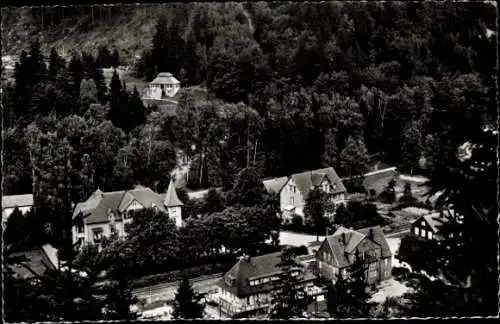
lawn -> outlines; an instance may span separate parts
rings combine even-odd
[[[133,91],[134,85],[141,94],[143,90],[149,83],[144,80],[136,78],[132,75],[134,73],[131,71],[127,71],[120,69],[116,69],[117,72],[120,78],[120,81],[125,83],[129,91]],[[104,68],[103,71],[104,76],[106,85],[109,86],[114,70],[115,69],[109,68]]]
[[[363,184],[368,191],[374,189],[378,195],[383,191],[388,184],[390,180],[394,178],[396,181],[396,193],[398,199],[403,193],[405,184],[408,182],[411,184],[414,197],[421,201],[425,201],[426,199],[424,196],[428,189],[424,184],[426,179],[421,177],[411,177],[407,175],[400,174],[396,171],[392,171],[386,172],[380,174],[376,174],[365,178]]]

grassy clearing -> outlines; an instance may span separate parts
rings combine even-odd
[[[127,71],[120,69],[116,69],[121,81],[126,83],[127,89],[132,92],[134,85],[141,94],[143,89],[148,86],[148,82],[144,80],[136,78],[132,75],[133,71]],[[103,69],[103,74],[105,78],[105,82],[108,87],[110,83],[114,70],[115,69],[109,68]]]
[[[395,178],[396,182],[396,189],[395,187],[397,198],[399,198],[403,193],[405,184],[408,182],[412,185],[412,192],[415,198],[416,198],[420,201],[425,201],[426,199],[425,194],[429,188],[425,186],[419,181],[414,181],[401,178],[399,173],[395,171],[385,173],[372,176],[368,176],[364,181],[364,187],[368,190],[374,189],[379,195],[383,191],[391,179]]]

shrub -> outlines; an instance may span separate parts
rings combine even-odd
[[[299,215],[295,215],[292,217],[291,224],[298,227],[299,227],[303,225],[303,218]]]
[[[434,252],[437,244],[433,241],[426,241],[414,236],[407,236],[402,238],[399,250],[396,257],[402,261],[409,263],[414,271],[426,270],[425,271],[432,275],[436,273],[436,269]]]
[[[225,264],[216,263],[218,264],[211,264],[193,268],[174,270],[166,273],[162,273],[146,276],[133,281],[131,284],[132,289],[158,284],[159,283],[176,281],[181,279],[183,275],[187,275],[189,277],[196,277],[213,274],[226,271],[228,268],[234,264],[234,260],[229,263]]]
[[[301,255],[305,255],[309,254],[309,252],[306,246],[302,245],[297,247],[292,247],[292,251],[293,251],[295,255],[299,256]]]
[[[404,267],[394,267],[392,270],[392,275],[394,278],[395,279],[399,281],[407,281],[409,277],[410,271],[410,270]]]

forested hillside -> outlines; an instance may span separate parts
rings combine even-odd
[[[96,54],[99,46],[104,45],[116,48],[123,57],[131,61],[135,56],[140,54],[145,46],[149,46],[158,14],[163,12],[168,14],[169,10],[164,6],[155,5],[127,6],[83,6],[16,8],[2,8],[2,55],[19,55],[21,51],[29,49],[29,39],[39,38],[42,44],[42,49],[47,55],[53,46],[63,56],[67,58],[71,56],[73,52],[78,53],[85,51]]]
[[[56,178],[57,160],[44,161],[53,152],[70,152],[72,166],[79,171],[72,175],[72,186],[88,188],[72,197],[77,201],[98,187],[104,190],[124,189],[138,183],[163,189],[175,162],[175,149],[182,149],[193,159],[189,181],[190,187],[231,186],[236,172],[247,166],[256,166],[263,176],[280,176],[324,166],[334,166],[343,177],[366,172],[372,163],[381,161],[411,173],[433,172],[454,159],[456,147],[480,133],[483,127],[496,122],[495,89],[496,8],[492,5],[481,3],[302,3],[256,2],[252,3],[196,3],[163,5],[157,8],[129,7],[60,8],[8,9],[2,23],[7,26],[6,49],[20,56],[15,72],[15,83],[4,88],[4,162],[4,193],[9,194],[31,192],[40,179]],[[99,43],[119,50],[120,60],[131,62],[139,51],[141,58],[133,67],[137,76],[149,81],[160,71],[172,72],[186,86],[203,85],[210,91],[206,98],[193,97],[188,89],[183,91],[177,116],[173,117],[157,110],[145,111],[138,99],[139,93],[126,91],[117,75],[107,86],[102,75],[103,60],[98,48]],[[29,45],[33,35],[44,36],[26,52],[17,52]],[[63,45],[76,51],[64,61],[61,52]],[[30,27],[23,33],[19,27],[20,22]],[[35,26],[43,21],[44,31]]]

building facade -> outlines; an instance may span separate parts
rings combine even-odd
[[[144,93],[143,97],[149,99],[163,99],[172,98],[176,95],[179,90],[181,85],[179,80],[176,79],[171,73],[167,72],[160,72],[157,76],[150,84]]]
[[[261,314],[267,314],[270,310],[273,292],[279,289],[280,275],[281,271],[278,266],[281,252],[277,252],[255,257],[243,257],[216,283],[217,289],[216,293],[212,298],[219,306],[221,313],[227,316],[235,318],[240,317],[249,317]],[[299,285],[305,287],[307,292],[313,294],[314,290],[313,280],[315,277],[313,273],[309,271],[305,265],[301,263],[301,266],[293,269],[292,275],[296,276],[300,276]]]
[[[339,275],[347,276],[350,268],[358,257],[365,261],[366,269],[365,275],[366,279],[369,284],[376,284],[391,278],[392,273],[392,253],[380,226],[378,226],[355,230],[347,229],[343,227],[338,228],[334,234],[326,237],[316,253],[317,267],[317,272],[319,277],[335,282]]]
[[[444,238],[440,232],[440,228],[447,222],[447,219],[438,212],[430,214],[421,216],[415,221],[411,225],[411,231],[413,235],[420,238],[425,240],[429,240],[442,241]]]
[[[280,190],[280,208],[285,221],[290,220],[295,215],[304,216],[304,211],[306,200],[308,195],[313,189],[318,188],[327,194],[335,205],[341,204],[345,203],[346,188],[333,168],[329,167],[330,168],[320,169],[291,175]]]
[[[85,202],[80,203],[76,205],[73,215],[75,222],[73,229],[73,242],[81,245],[90,244],[95,244],[99,245],[105,237],[109,237],[114,234],[120,237],[124,237],[129,233],[133,223],[133,212],[138,210],[151,208],[167,214],[169,218],[173,219],[177,226],[182,226],[182,214],[181,210],[182,204],[178,198],[172,181],[166,194],[160,195],[148,188],[138,188],[126,191],[104,192],[98,190],[92,194],[90,198]]]

